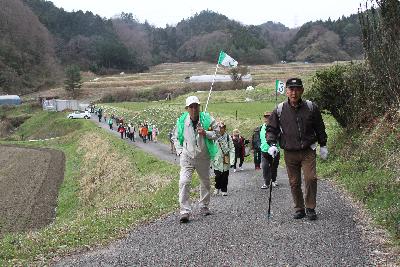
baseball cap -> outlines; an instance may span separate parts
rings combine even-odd
[[[195,103],[200,104],[200,99],[199,101],[198,97],[194,96],[189,96],[188,98],[187,96],[186,103],[186,107],[187,107],[192,104]]]
[[[302,80],[299,78],[291,78],[286,81],[286,87],[303,87]]]

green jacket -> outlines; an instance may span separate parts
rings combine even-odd
[[[231,165],[233,165],[235,160],[235,148],[231,137],[226,133],[225,134],[219,137],[216,141],[217,146],[218,148],[218,152],[215,157],[212,163],[214,169],[219,171],[222,172],[228,171]],[[228,155],[229,157],[229,163],[224,163],[224,155]]]
[[[267,142],[266,139],[266,130],[267,126],[264,124],[263,124],[260,131],[261,147],[261,151],[265,153],[267,153],[270,146]],[[280,148],[278,143],[277,145],[276,145],[278,149]]]

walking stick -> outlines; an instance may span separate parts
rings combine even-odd
[[[273,156],[272,161],[272,163],[270,167],[270,174],[271,174],[269,186],[269,199],[268,210],[268,214],[267,219],[268,217],[268,222],[269,222],[271,215],[271,207],[272,191],[272,166],[274,166],[274,162],[275,158]]]

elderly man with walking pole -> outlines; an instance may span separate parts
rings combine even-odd
[[[286,85],[286,94],[288,100],[278,105],[271,115],[267,131],[267,141],[270,146],[268,153],[275,158],[278,152],[277,143],[279,141],[281,148],[284,149],[284,158],[288,175],[295,210],[294,219],[300,219],[307,216],[309,220],[317,220],[316,209],[317,185],[316,164],[316,152],[317,142],[320,146],[320,155],[322,159],[326,159],[328,155],[327,145],[327,135],[325,131],[325,126],[319,108],[312,102],[308,100],[303,101],[301,97],[304,91],[303,84],[300,78],[292,78],[287,80]],[[304,175],[304,179],[305,199],[303,196],[301,176],[302,170]]]

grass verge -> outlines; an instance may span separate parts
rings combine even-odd
[[[66,167],[64,181],[59,192],[56,220],[50,225],[36,232],[5,235],[0,241],[0,266],[29,265],[42,265],[55,256],[60,256],[76,250],[107,243],[116,238],[120,237],[135,225],[156,218],[177,208],[177,187],[178,167],[150,156],[132,147],[125,142],[98,128],[92,122],[83,120],[68,120],[63,113],[54,113],[38,112],[35,116],[25,122],[19,131],[23,131],[28,136],[32,136],[38,131],[36,127],[47,127],[37,122],[45,120],[47,125],[63,127],[65,135],[57,139],[47,141],[29,142],[6,142],[25,146],[46,147],[62,150],[66,156]],[[19,135],[18,131],[14,134]]]
[[[318,171],[322,176],[331,178],[337,181],[356,199],[362,202],[375,222],[387,229],[390,234],[392,243],[398,248],[400,248],[400,179],[399,181],[400,170],[397,159],[400,155],[400,130],[398,126],[390,127],[389,123],[383,121],[367,130],[359,132],[348,132],[343,129],[338,129],[330,134],[330,156],[329,161],[318,163]]]

